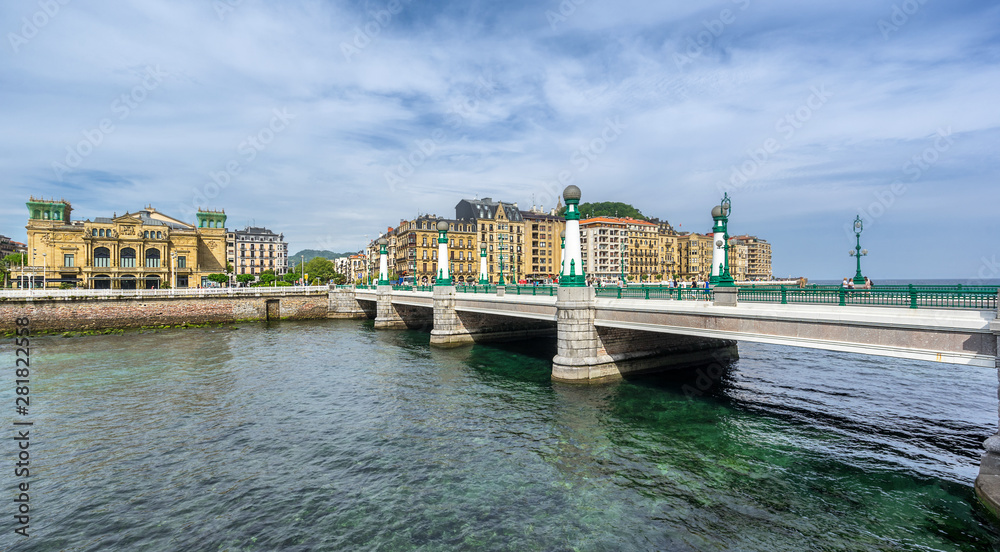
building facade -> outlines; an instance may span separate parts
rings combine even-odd
[[[448,239],[449,253],[448,266],[451,277],[455,283],[475,282],[478,277],[478,253],[475,226],[473,221],[441,218],[435,215],[423,215],[411,221],[401,222],[398,228],[396,255],[396,276],[413,279],[417,285],[430,285],[436,281],[440,259],[438,257],[438,238],[437,223],[443,220],[449,224]]]
[[[660,258],[663,253],[661,246],[661,239],[658,225],[648,221],[629,218],[623,218],[627,231],[627,246],[625,250],[626,262],[628,269],[628,280],[634,282],[648,282],[661,279],[661,262]]]
[[[520,211],[524,222],[526,240],[525,279],[529,282],[550,283],[558,280],[562,259],[562,249],[561,234],[565,229],[565,218],[557,215],[553,212],[547,213],[538,210]]]
[[[525,221],[516,203],[509,204],[493,201],[490,197],[481,199],[463,199],[456,206],[456,220],[467,224],[471,224],[476,235],[474,244],[481,248],[485,247],[487,259],[487,273],[490,283],[499,284],[502,277],[504,283],[515,283],[526,280],[526,262],[530,262],[526,245]],[[479,250],[477,250],[473,260],[473,281],[478,279]]]
[[[288,272],[288,244],[284,240],[283,234],[276,234],[267,228],[257,227],[247,227],[243,230],[235,231],[227,233],[227,260],[232,266],[234,275],[247,274],[257,276],[270,269],[279,278]]]
[[[677,247],[679,259],[678,267],[679,279],[687,281],[705,281],[710,277],[713,252],[714,246],[713,235],[709,234],[705,235],[694,233],[682,233],[677,236]]]
[[[208,280],[208,274],[225,273],[226,257],[226,214],[222,211],[197,211],[197,225],[187,223],[158,212],[151,205],[133,213],[73,221],[70,202],[36,199],[32,197],[26,204],[29,210],[27,255],[30,267],[13,270],[13,276],[20,287],[35,286],[58,287],[63,284],[95,289],[145,289],[165,287],[191,287],[216,285]]]
[[[0,259],[12,254],[24,252],[26,248],[25,244],[17,242],[6,236],[0,235]]]
[[[586,219],[580,221],[580,237],[582,260],[584,273],[590,281],[607,284],[620,282],[624,273],[629,273],[629,263],[625,254],[628,244],[628,227],[626,222],[621,218],[600,216]]]
[[[742,235],[732,238],[738,243],[746,247],[746,265],[745,281],[765,281],[773,279],[771,259],[771,244],[764,240],[755,236]]]

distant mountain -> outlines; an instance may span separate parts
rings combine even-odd
[[[297,265],[303,261],[303,256],[306,263],[308,263],[312,258],[320,257],[332,260],[343,257],[347,257],[358,253],[357,251],[341,253],[330,252],[332,251],[307,249],[289,256],[289,266]]]

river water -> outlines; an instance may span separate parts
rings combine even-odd
[[[0,550],[118,550],[583,550],[997,550],[1000,536],[971,491],[983,440],[997,425],[996,373],[992,370],[755,344],[740,343],[741,358],[719,372],[640,379],[599,386],[556,385],[548,380],[554,340],[442,350],[428,348],[428,333],[374,330],[371,322],[330,320],[69,338],[32,338],[31,538],[13,535],[11,499],[1,502]],[[13,499],[14,440],[4,439],[0,481]],[[13,369],[6,367],[0,397],[13,420]],[[3,366],[13,366],[14,344],[8,339],[0,347]]]

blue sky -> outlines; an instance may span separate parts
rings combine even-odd
[[[37,0],[0,6],[0,94],[5,132],[0,133],[0,163],[3,169],[0,233],[23,239],[28,195],[68,199],[81,219],[152,206],[188,221],[198,206],[227,210],[230,229],[253,223],[285,233],[292,249],[354,250],[397,221],[425,212],[451,216],[460,198],[477,196],[551,208],[566,182],[580,186],[584,201],[624,201],[687,231],[709,231],[711,208],[726,191],[734,199],[730,233],[756,234],[774,244],[774,273],[834,279],[853,274],[851,221],[864,217],[865,274],[878,278],[1000,278],[1000,147],[1000,6],[993,2],[925,0],[818,3],[748,0],[702,2],[577,0],[526,2],[155,0],[89,3],[78,0]]]

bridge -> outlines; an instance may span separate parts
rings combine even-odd
[[[1000,369],[1000,290],[983,286],[953,287],[884,286],[864,289],[832,287],[789,288],[784,286],[737,287],[729,274],[728,197],[712,210],[714,239],[711,286],[702,289],[643,286],[593,288],[585,277],[580,237],[579,188],[569,185],[564,192],[566,221],[558,286],[490,286],[484,250],[481,256],[479,285],[453,286],[447,262],[440,262],[434,287],[393,287],[388,280],[386,239],[380,239],[380,265],[378,286],[334,287],[330,292],[330,317],[371,317],[377,329],[430,328],[430,345],[449,348],[467,343],[519,339],[537,335],[555,335],[558,350],[551,364],[553,381],[593,383],[635,374],[724,361],[738,356],[737,341],[750,341]],[[987,440],[975,492],[994,513],[1000,516],[1000,432]],[[438,259],[448,259],[448,222],[439,222]],[[855,283],[865,283],[858,255]],[[860,250],[860,222],[856,222],[859,256]]]
[[[757,342],[993,368],[997,367],[1000,325],[997,288],[952,288],[903,286],[899,289],[847,290],[818,288],[741,289],[736,304],[718,304],[713,290],[634,285],[624,288],[561,288],[554,286],[442,286],[436,287],[338,286],[331,289],[331,317],[371,317],[378,328],[430,328],[432,346],[456,346],[465,343],[511,340],[536,335],[557,335],[561,359],[554,361],[553,379],[571,381],[596,381],[659,368],[649,361],[654,357],[671,366],[671,351],[682,341],[688,349],[698,340],[712,348],[727,347],[734,341]],[[568,364],[580,368],[566,370],[567,359],[575,359]],[[627,349],[613,345],[625,340]]]

